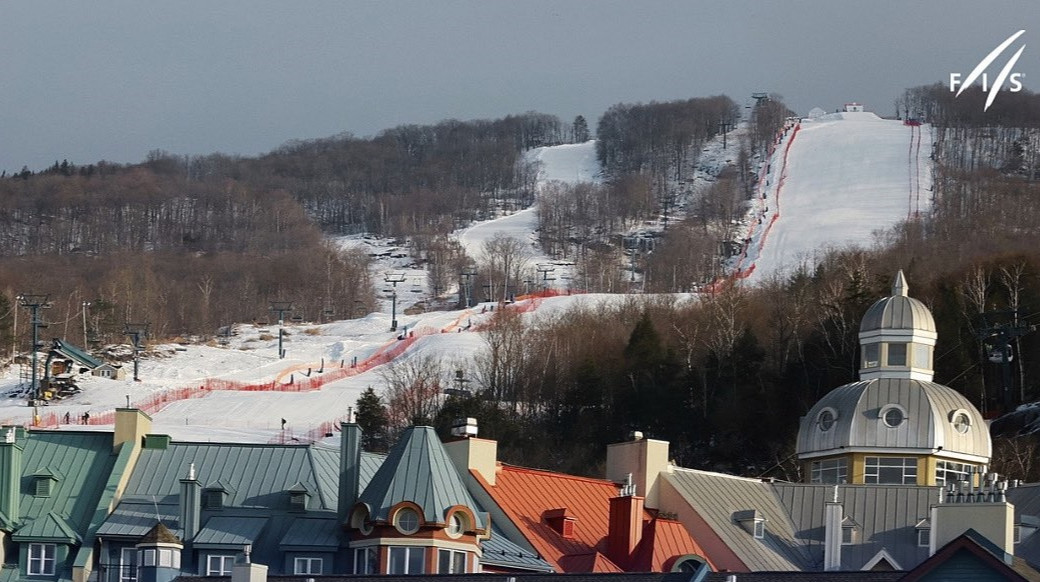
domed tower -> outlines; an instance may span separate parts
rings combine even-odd
[[[933,317],[925,305],[909,296],[905,278],[901,270],[895,278],[891,296],[878,301],[868,309],[861,323],[859,336],[861,355],[860,380],[837,388],[826,395],[801,420],[797,443],[797,453],[809,482],[822,483],[945,485],[949,482],[969,479],[971,472],[988,464],[991,453],[991,442],[987,426],[978,410],[963,396],[951,388],[933,382],[933,353],[937,335]]]

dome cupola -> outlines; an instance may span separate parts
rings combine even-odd
[[[899,270],[893,283],[891,296],[878,300],[868,309],[861,322],[859,334],[861,353],[860,380],[878,378],[907,378],[931,382],[933,375],[933,352],[937,336],[934,319],[926,306],[920,301],[908,296],[908,287],[903,272]]]

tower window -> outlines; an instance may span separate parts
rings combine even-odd
[[[419,515],[414,509],[406,507],[397,511],[394,517],[394,524],[401,533],[408,534],[412,534],[418,531],[419,527]]]
[[[888,343],[887,365],[892,366],[907,366],[907,343]]]
[[[826,408],[820,412],[818,417],[818,421],[820,429],[825,432],[831,429],[834,425],[837,418],[837,412],[830,408]]]
[[[901,406],[894,404],[890,404],[881,408],[879,412],[879,417],[886,426],[890,428],[895,428],[903,424],[903,423],[906,418],[906,412]]]
[[[868,484],[917,484],[917,459],[912,457],[865,457],[865,469],[864,482]]]
[[[873,344],[867,344],[863,346],[863,368],[874,368],[879,366],[879,345],[875,343]]]
[[[845,483],[847,478],[847,462],[845,458],[820,460],[811,462],[811,483],[819,483],[832,484]]]

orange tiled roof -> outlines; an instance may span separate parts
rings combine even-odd
[[[490,486],[475,470],[472,474],[543,558],[559,572],[619,572],[623,569],[607,557],[607,537],[609,530],[610,499],[618,495],[618,486],[609,480],[580,477],[547,471],[500,465],[494,486]],[[670,558],[687,554],[705,555],[679,523],[671,520],[651,519],[652,515],[644,511],[644,539],[636,550],[632,570],[643,570],[650,565],[658,572]],[[576,519],[571,539],[565,538],[548,524],[545,515],[562,516],[564,508],[566,516]],[[646,558],[638,559],[645,552]]]

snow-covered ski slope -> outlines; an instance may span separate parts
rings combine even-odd
[[[590,182],[597,182],[601,174],[595,151],[595,140],[577,144],[566,144],[558,146],[536,148],[528,153],[528,160],[538,165],[538,184],[544,184],[551,181],[559,181],[567,183]],[[460,232],[458,238],[469,256],[477,259],[482,255],[484,242],[498,235],[507,235],[527,242],[532,245],[532,263],[550,262],[550,258],[541,253],[536,246],[536,232],[538,224],[537,206],[532,206],[521,211],[488,221],[479,222]]]
[[[86,377],[80,384],[83,393],[33,409],[21,398],[0,398],[0,422],[31,425],[36,415],[43,426],[59,428],[105,427],[103,422],[115,408],[160,403],[147,409],[153,419],[153,430],[180,440],[232,440],[254,442],[299,439],[302,443],[321,431],[321,425],[346,418],[350,407],[367,387],[383,390],[383,360],[401,361],[429,357],[441,363],[450,375],[483,349],[484,342],[477,328],[492,316],[491,304],[479,304],[473,309],[404,314],[404,308],[425,294],[412,295],[419,283],[409,281],[399,287],[398,332],[390,332],[390,302],[382,300],[380,311],[360,318],[323,324],[287,324],[286,358],[278,359],[278,325],[239,325],[227,345],[157,346],[157,354],[141,359],[139,382]],[[541,163],[539,180],[588,181],[597,179],[594,142],[533,150],[530,156]],[[533,243],[537,212],[534,208],[473,226],[462,233],[470,252],[479,252],[482,242],[503,231]],[[516,307],[530,316],[559,311],[578,304],[630,300],[622,295],[577,295],[521,300]],[[417,280],[422,274],[402,267],[408,260],[402,250],[363,236],[354,241],[343,240],[339,243],[376,251],[383,270],[404,271]],[[18,368],[13,366],[0,379],[0,392],[11,392],[19,386]],[[322,380],[318,389],[297,389],[316,379]],[[243,389],[208,389],[223,382]],[[263,384],[277,389],[254,390]],[[82,425],[84,413],[91,424]],[[405,339],[398,339],[404,329]]]
[[[738,276],[753,284],[773,274],[787,273],[801,265],[812,267],[827,249],[851,246],[869,247],[874,243],[875,233],[930,211],[932,184],[931,163],[932,139],[930,126],[905,125],[902,121],[881,119],[872,112],[831,114],[802,121],[787,131],[771,157],[756,200],[748,236],[751,240],[746,256],[737,261]]]

